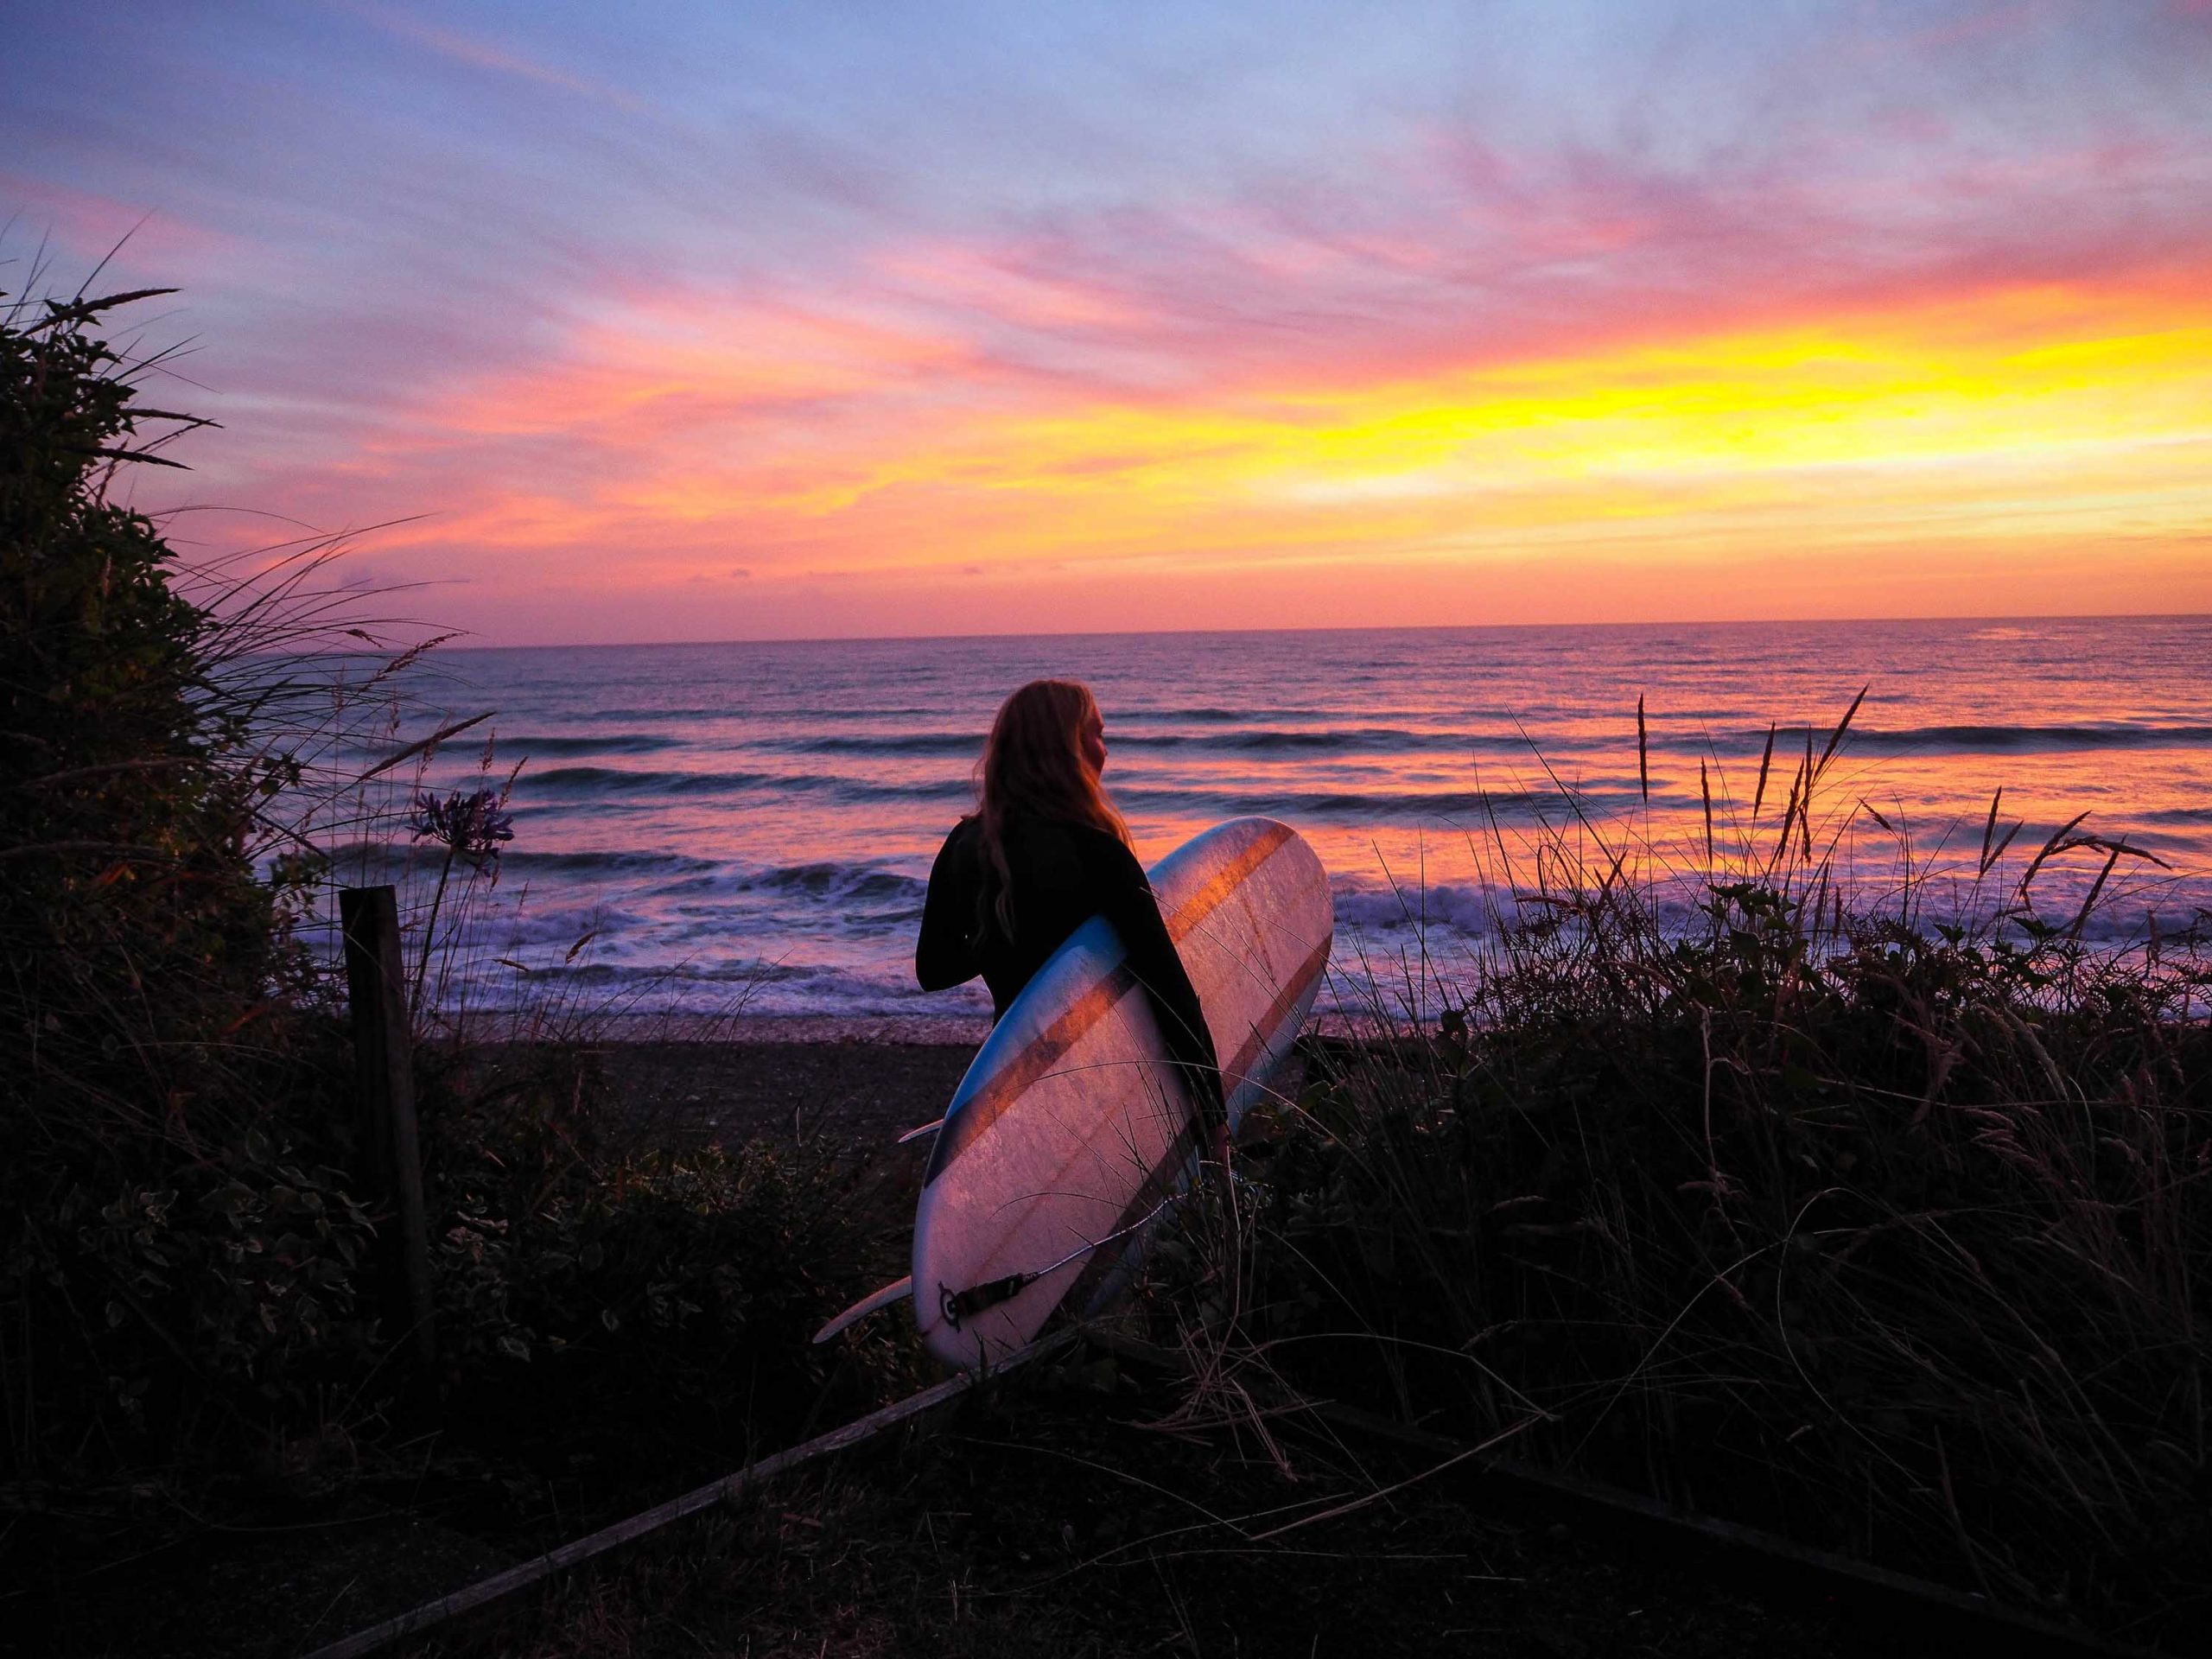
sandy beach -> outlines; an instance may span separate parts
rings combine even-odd
[[[716,1140],[733,1145],[760,1136],[798,1138],[823,1134],[862,1144],[893,1145],[900,1134],[941,1116],[977,1047],[976,1042],[916,1040],[847,1033],[836,1035],[746,1035],[716,1040],[627,1040],[594,1046],[608,1089],[643,1127],[674,1140]]]

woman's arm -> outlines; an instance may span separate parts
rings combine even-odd
[[[1185,1077],[1198,1113],[1203,1144],[1217,1149],[1227,1126],[1217,1052],[1197,995],[1163,921],[1155,896],[1134,855],[1116,840],[1100,832],[1096,837],[1105,868],[1100,884],[1103,910],[1121,938],[1133,973],[1149,995],[1171,1058]]]
[[[915,974],[922,990],[931,991],[947,988],[975,977],[982,969],[973,937],[978,894],[968,846],[971,839],[965,821],[949,836],[932,866],[915,955]]]

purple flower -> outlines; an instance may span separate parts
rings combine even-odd
[[[416,840],[430,839],[447,848],[453,855],[477,862],[499,856],[499,844],[514,839],[512,815],[499,810],[499,796],[488,789],[468,793],[454,792],[442,799],[428,791],[417,791],[407,823]]]

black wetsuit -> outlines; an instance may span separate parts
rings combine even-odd
[[[947,988],[981,974],[992,995],[995,1016],[1001,1015],[1039,968],[1077,928],[1095,915],[1103,914],[1114,925],[1136,980],[1148,993],[1171,1058],[1188,1077],[1202,1122],[1209,1133],[1224,1117],[1216,1052],[1195,993],[1168,935],[1144,872],[1129,849],[1113,835],[1089,826],[1027,817],[1009,817],[1005,847],[1011,875],[1013,937],[1007,938],[990,900],[995,887],[978,817],[965,818],[949,836],[932,868],[915,960],[917,977],[924,990]]]

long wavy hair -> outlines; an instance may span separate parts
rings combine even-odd
[[[999,711],[975,773],[977,810],[988,868],[988,902],[1005,937],[1013,933],[1012,877],[1004,846],[1009,817],[1016,814],[1094,827],[1130,844],[1128,830],[1084,752],[1082,735],[1087,723],[1098,715],[1098,706],[1088,686],[1070,680],[1047,679],[1028,683],[1009,696]]]

